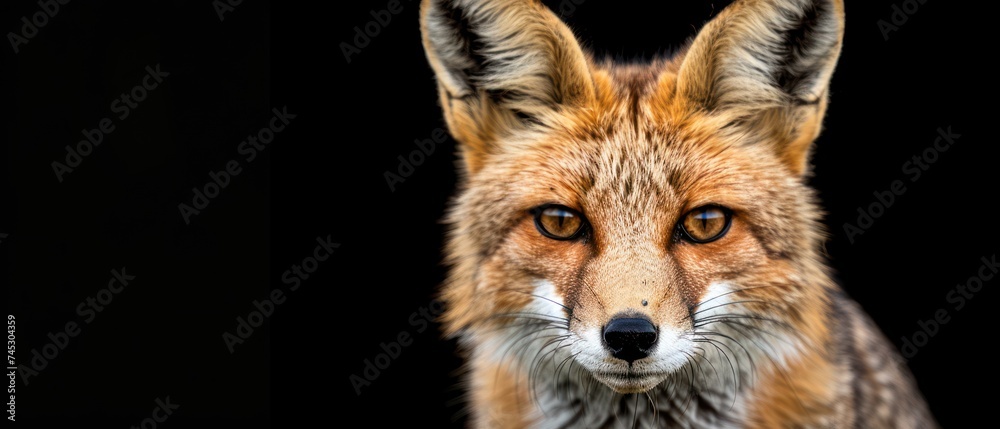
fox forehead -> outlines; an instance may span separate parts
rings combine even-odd
[[[594,221],[601,217],[629,217],[636,221],[649,216],[649,211],[675,213],[711,203],[724,205],[733,210],[749,209],[764,193],[788,181],[797,182],[766,146],[743,140],[740,135],[730,135],[718,121],[664,108],[664,99],[669,97],[670,72],[663,69],[658,77],[649,71],[644,74],[637,72],[638,66],[628,66],[629,72],[599,69],[594,71],[602,95],[594,104],[560,111],[545,118],[541,127],[503,137],[494,154],[486,158],[481,169],[471,176],[467,191],[482,193],[494,189],[487,198],[490,205],[513,211],[525,210],[547,203],[563,204],[584,212]],[[656,82],[667,87],[658,91]]]
[[[530,224],[529,210],[547,203],[562,204],[581,212],[593,227],[594,252],[644,250],[651,256],[664,256],[678,221],[685,212],[707,204],[717,204],[734,211],[747,233],[741,249],[761,249],[771,256],[785,254],[814,223],[807,189],[799,177],[789,172],[768,147],[730,135],[715,122],[688,114],[673,116],[652,110],[661,94],[628,92],[636,87],[617,82],[615,103],[564,110],[549,119],[552,125],[509,136],[468,180],[452,212],[451,222],[469,234],[461,242],[472,239],[481,254],[489,254],[513,238],[517,225],[529,224],[527,238],[537,234]],[[528,239],[516,247],[521,252],[539,245]],[[519,259],[528,255],[507,255]]]

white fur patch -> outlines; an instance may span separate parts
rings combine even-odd
[[[631,368],[623,361],[612,357],[604,346],[600,327],[590,327],[574,332],[569,330],[565,302],[552,283],[546,280],[535,280],[532,299],[523,309],[513,314],[528,314],[527,319],[513,318],[507,327],[474,334],[475,354],[510,365],[512,369],[529,372],[540,428],[561,427],[571,422],[580,427],[601,426],[608,423],[608,418],[623,419],[634,416],[639,427],[659,427],[669,421],[684,422],[691,427],[734,427],[745,415],[753,385],[763,369],[777,367],[784,371],[785,362],[796,354],[797,341],[771,323],[755,319],[760,316],[781,319],[777,316],[751,314],[742,301],[753,299],[734,292],[741,288],[724,282],[711,283],[698,307],[694,309],[694,331],[661,324],[656,345],[648,358],[634,362]],[[624,372],[640,376],[629,380],[630,385],[649,385],[650,390],[637,396],[617,393],[599,380],[616,380],[594,374],[619,374]],[[691,394],[697,394],[714,409],[724,411],[732,421],[709,419],[689,403]],[[753,328],[721,322],[730,318]],[[694,389],[685,384],[694,377]]]
[[[532,300],[521,310],[515,310],[509,317],[505,326],[490,330],[488,333],[476,335],[476,343],[480,344],[477,353],[487,352],[493,361],[520,367],[525,370],[529,370],[529,365],[546,365],[559,362],[568,357],[568,346],[562,347],[574,341],[573,335],[569,332],[566,313],[563,307],[564,300],[558,293],[552,283],[546,280],[538,280],[533,283]],[[542,375],[545,371],[532,371]]]

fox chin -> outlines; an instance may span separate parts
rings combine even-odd
[[[582,48],[571,31],[545,5],[533,0],[422,0],[421,12],[422,43],[435,76],[444,119],[459,148],[461,185],[447,216],[449,276],[440,293],[446,307],[441,320],[446,335],[457,338],[467,363],[465,379],[472,428],[638,427],[737,428],[807,427],[928,428],[937,426],[904,361],[863,311],[832,280],[821,249],[826,238],[816,193],[807,186],[811,147],[820,132],[844,31],[844,6],[841,0],[737,0],[712,19],[675,56],[639,64],[597,60]]]

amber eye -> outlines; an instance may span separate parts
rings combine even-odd
[[[536,228],[545,236],[557,240],[570,240],[578,237],[585,228],[586,222],[581,214],[564,206],[558,205],[543,205],[533,210]]]
[[[727,209],[719,206],[709,205],[694,209],[685,215],[679,227],[685,238],[694,243],[707,243],[718,239],[725,235],[729,228],[731,223],[731,212]]]

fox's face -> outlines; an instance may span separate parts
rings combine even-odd
[[[796,270],[812,237],[814,213],[799,179],[761,146],[748,146],[670,121],[665,124],[614,116],[637,113],[615,110],[600,120],[571,119],[576,125],[534,137],[525,146],[488,163],[471,179],[450,219],[457,228],[454,246],[475,246],[469,262],[473,283],[458,291],[469,295],[449,296],[450,315],[475,335],[479,329],[517,337],[537,328],[538,341],[554,341],[531,353],[554,353],[560,346],[593,375],[621,393],[650,389],[711,346],[715,324],[737,327],[742,323],[775,332],[783,326],[742,319],[740,314],[786,320],[797,312]]]
[[[594,62],[584,53],[569,30],[547,9],[535,1],[424,1],[422,25],[428,57],[437,75],[441,102],[450,131],[460,144],[464,176],[461,191],[448,218],[452,228],[448,249],[452,272],[442,294],[449,308],[443,317],[448,334],[460,335],[472,353],[522,367],[530,377],[553,378],[590,376],[620,393],[646,392],[668,379],[710,377],[737,383],[756,361],[782,364],[785,352],[816,336],[821,283],[806,280],[826,277],[816,263],[822,234],[812,192],[804,185],[810,145],[819,132],[826,105],[828,82],[841,47],[842,4],[832,1],[745,1],[735,3],[706,25],[689,47],[668,61],[626,66]]]

